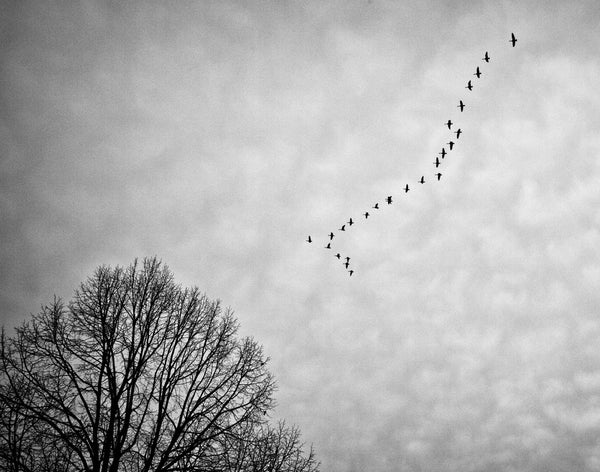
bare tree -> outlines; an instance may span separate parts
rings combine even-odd
[[[195,288],[183,288],[175,284],[170,270],[155,259],[145,259],[141,265],[136,262],[126,269],[101,267],[75,292],[74,299],[66,306],[58,299],[16,330],[16,337],[7,337],[3,331],[0,340],[0,402],[3,406],[0,427],[0,466],[13,471],[43,470],[104,472],[195,471],[228,470],[224,445],[231,441],[256,443],[256,434],[245,437],[240,433],[260,430],[266,421],[266,412],[273,407],[274,380],[266,368],[262,348],[251,338],[237,339],[238,324],[229,310],[222,311],[219,302],[211,302]],[[294,432],[294,445],[301,456],[300,446]],[[259,469],[264,470],[310,470],[306,469]],[[311,450],[308,459],[315,465]]]
[[[18,471],[29,472],[37,471],[44,472],[68,472],[73,468],[72,451],[66,450],[47,425],[28,415],[23,405],[16,402],[0,402],[0,469],[14,472]],[[3,391],[0,396],[3,399],[11,396],[5,385],[0,386]],[[22,396],[26,392],[21,392]]]
[[[276,428],[268,425],[246,425],[252,430],[236,435],[226,435],[221,438],[224,457],[225,470],[233,472],[314,472],[318,471],[319,464],[316,460],[312,446],[306,455],[303,450],[303,445],[300,441],[300,432],[297,427],[288,428],[284,422],[279,422]]]

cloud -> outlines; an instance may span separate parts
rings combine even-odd
[[[594,4],[541,6],[533,2],[463,6],[440,2],[404,4],[374,2],[328,2],[182,3],[170,9],[158,4],[109,5],[91,1],[72,7],[24,1],[7,8],[3,23],[0,99],[1,311],[4,323],[14,325],[56,293],[65,297],[99,264],[128,264],[134,257],[157,254],[171,267],[179,283],[196,285],[235,310],[244,332],[262,342],[279,383],[277,415],[299,424],[305,440],[314,444],[324,470],[520,470],[599,470],[598,427],[598,282],[600,278],[598,92]],[[442,181],[435,182],[432,161],[451,136],[442,124],[450,117],[465,133],[444,161]],[[349,255],[356,274],[350,278],[333,253]],[[484,73],[472,93],[463,88],[479,64]],[[329,230],[336,232],[335,251],[322,249]],[[343,236],[337,229],[352,216],[358,223]],[[510,30],[521,39],[514,51],[507,43]],[[480,58],[487,49],[493,60],[484,68]],[[463,115],[455,107],[460,97],[468,104]],[[383,205],[384,197],[391,194],[395,204]],[[316,243],[303,242],[310,233]]]

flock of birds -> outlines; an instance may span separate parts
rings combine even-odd
[[[350,268],[350,257],[343,256],[338,252],[334,255],[338,260],[343,261],[342,263],[348,272],[350,277],[354,274],[354,270]],[[436,169],[434,176],[439,182],[443,174],[437,170],[441,164],[440,157],[437,157],[433,163]],[[327,243],[324,248],[330,250],[332,249],[332,242],[336,235],[332,230],[327,236],[328,238]],[[346,225],[349,228],[355,224],[352,216],[346,223],[342,224],[338,231],[342,232],[346,232]],[[474,74],[478,80],[483,76],[478,65]],[[457,106],[462,114],[466,106],[462,99]],[[461,127],[452,132],[456,135],[456,141],[460,138],[462,132]],[[508,41],[515,47],[517,40],[513,32],[511,34],[511,39]],[[443,160],[448,153],[443,146],[439,154]],[[491,59],[487,51],[482,59],[485,63],[489,63]],[[452,151],[456,143],[451,140],[445,144],[447,144],[450,151]],[[472,80],[469,80],[465,88],[472,92],[473,89]],[[390,206],[393,202],[393,196],[387,196],[385,202]],[[449,119],[445,124],[449,130],[452,130],[453,122]],[[365,211],[362,215],[364,219],[368,219],[370,215],[369,211]],[[377,201],[370,209],[378,210],[380,207]],[[409,185],[407,183],[403,189],[406,194],[410,191]],[[417,183],[425,184],[425,177],[423,175]],[[310,234],[305,242],[311,243],[314,242]]]

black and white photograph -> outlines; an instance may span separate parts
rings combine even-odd
[[[0,0],[0,471],[25,472],[600,472],[600,4],[593,0],[347,0]]]

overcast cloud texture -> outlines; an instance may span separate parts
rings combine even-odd
[[[56,294],[70,300],[75,287],[100,264],[127,265],[136,257],[159,255],[183,285],[195,285],[234,309],[245,333],[264,345],[279,383],[277,416],[297,424],[328,472],[449,471],[600,471],[600,7],[597,1],[356,1],[262,0],[243,2],[78,2],[2,1],[0,51],[0,313],[5,326],[16,326]],[[442,180],[434,183],[433,160],[452,134],[442,125],[450,117],[464,132],[441,166]],[[326,234],[351,218],[359,221],[326,251]],[[333,254],[338,251],[352,258],[352,278]],[[378,201],[383,207],[365,222],[360,215]],[[508,42],[512,31],[519,38],[515,49]],[[455,106],[461,98],[467,107],[462,115]],[[387,194],[395,197],[392,206],[382,204]],[[464,88],[470,78],[476,86],[471,93]],[[478,80],[472,75],[478,65],[484,75]],[[480,60],[487,49],[491,63]]]

